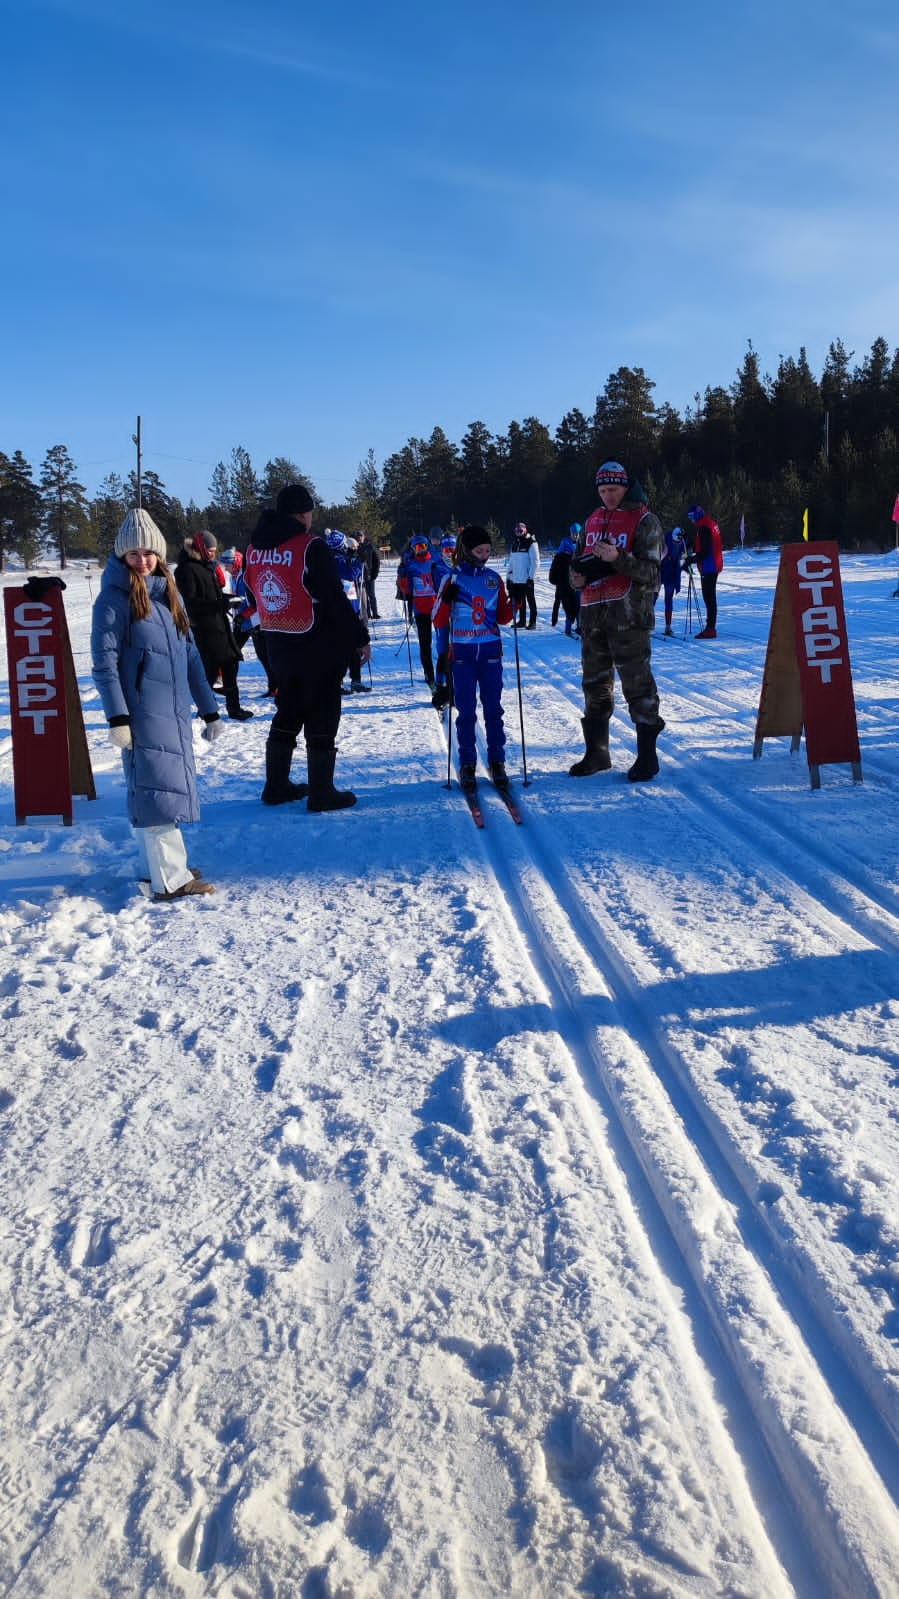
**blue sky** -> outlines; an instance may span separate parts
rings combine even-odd
[[[467,0],[412,5],[224,0],[0,0],[0,157],[3,179],[1,450],[22,449],[36,469],[49,445],[67,443],[89,493],[109,471],[128,472],[136,414],[141,413],[146,462],[180,498],[205,503],[213,467],[241,443],[260,469],[276,453],[296,460],[327,501],[343,497],[370,446],[379,460],[439,424],[457,441],[473,419],[498,432],[532,414],[553,429],[572,405],[589,413],[610,371],[640,365],[656,383],[655,398],[683,410],[707,384],[731,384],[751,339],[767,372],[804,345],[816,373],[835,337],[862,359],[877,335],[896,345],[899,314],[899,17],[893,2],[828,8],[798,0],[687,0],[685,5]]]

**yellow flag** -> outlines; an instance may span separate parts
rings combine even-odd
[[[803,527],[802,534],[803,540],[807,542],[809,537],[808,524],[809,513],[808,508],[805,508],[803,515]]]

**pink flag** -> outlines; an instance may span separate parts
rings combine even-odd
[[[899,524],[899,495],[897,495],[894,505],[891,519],[896,523]]]

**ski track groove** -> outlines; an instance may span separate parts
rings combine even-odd
[[[797,1308],[797,1293],[810,1339],[819,1346],[822,1333],[839,1358],[840,1382],[864,1391],[868,1402],[858,1413],[868,1415],[867,1431],[881,1463],[880,1470],[897,1498],[899,1478],[891,1453],[899,1439],[899,1394],[858,1327],[846,1319],[843,1306],[833,1304],[819,1255],[812,1259],[800,1246],[800,1231],[784,1224],[764,1195],[780,1188],[781,1210],[789,1207],[789,1189],[779,1168],[759,1154],[757,1163],[769,1166],[770,1183],[766,1183],[741,1152],[711,1104],[694,1083],[687,1065],[657,1026],[648,1058],[661,1057],[675,1080],[682,1111],[701,1122],[715,1149],[707,1152],[707,1163],[725,1163],[790,1283],[789,1298]],[[694,807],[705,836],[724,843],[737,837],[745,849],[748,814],[766,830],[765,851],[759,851],[757,875],[805,925],[817,925],[833,940],[856,942],[862,929],[876,949],[899,952],[896,896],[871,881],[871,872],[860,866],[859,875],[867,884],[851,883],[824,845],[794,824],[775,819],[772,806],[756,795],[731,797],[724,788],[698,776],[688,757],[668,751],[664,764],[677,774],[679,799]],[[607,975],[618,989],[629,993],[635,1023],[640,1026],[639,988],[608,935],[603,940],[609,963]],[[828,895],[847,905],[844,921],[796,885],[793,867],[798,852],[804,860],[803,880],[820,883]],[[822,1234],[822,1254],[833,1254],[841,1247]],[[579,936],[595,949],[595,931],[587,923]],[[584,921],[573,895],[574,921]]]
[[[727,1298],[718,1299],[704,1271],[703,1253],[679,1204],[615,1083],[601,1045],[587,1038],[559,945],[526,888],[521,870],[496,873],[496,853],[522,856],[544,883],[554,883],[559,913],[604,980],[626,1033],[636,1044],[668,1101],[673,1122],[684,1123],[703,1169],[725,1208],[733,1211],[750,1261],[783,1309],[786,1334],[796,1343],[799,1366],[808,1365],[827,1396],[851,1453],[853,1443],[870,1464],[869,1486],[882,1514],[899,1495],[899,1478],[892,1453],[899,1433],[893,1394],[872,1375],[858,1348],[856,1335],[806,1279],[811,1262],[796,1262],[789,1242],[770,1223],[759,1180],[693,1086],[686,1068],[658,1025],[648,1025],[639,1001],[639,987],[627,965],[577,896],[565,866],[566,893],[559,894],[559,863],[543,838],[544,824],[536,806],[525,808],[525,827],[491,844],[486,832],[480,843],[496,876],[532,964],[555,997],[553,1010],[567,1012],[564,1037],[579,1040],[573,1054],[582,1081],[602,1091],[602,1106],[637,1164],[730,1372],[767,1443],[780,1484],[791,1499],[805,1545],[798,1567],[804,1575],[817,1568],[815,1594],[875,1593],[865,1551],[846,1549],[821,1511],[814,1460],[802,1454],[784,1416],[774,1415],[770,1396],[759,1385],[751,1356],[731,1323]],[[777,883],[786,902],[835,932],[842,929],[837,919],[784,875]],[[797,1532],[780,1524],[774,1534],[788,1570],[793,1563],[786,1550]],[[759,876],[770,883],[779,879],[760,854]],[[701,807],[704,786],[698,779],[690,802]],[[890,1546],[886,1525],[881,1532],[881,1560]],[[564,699],[574,706],[574,689],[565,682]],[[682,775],[685,763],[669,755],[670,765]],[[736,820],[717,829],[723,838],[737,826]],[[776,1504],[779,1496],[768,1487],[767,1503]],[[857,1428],[846,1419],[847,1411],[860,1420]],[[564,680],[552,667],[545,675]],[[718,795],[709,783],[704,796]]]

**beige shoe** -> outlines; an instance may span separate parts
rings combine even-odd
[[[199,877],[193,877],[185,884],[171,892],[156,893],[152,896],[155,902],[168,902],[194,895],[207,895],[215,892],[214,887]]]

